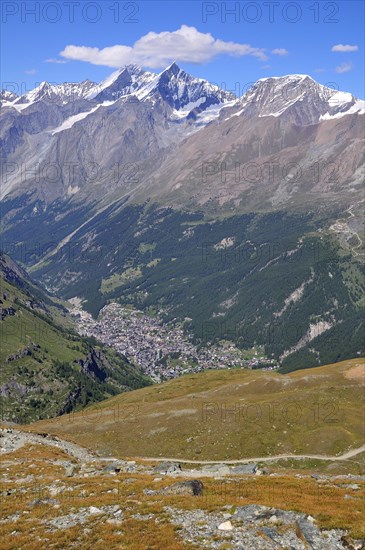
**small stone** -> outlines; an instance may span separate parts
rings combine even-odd
[[[98,508],[93,506],[92,505],[89,509],[89,513],[93,515],[101,514],[102,512],[103,511]]]
[[[279,521],[277,516],[276,515],[272,515],[269,519],[270,522],[273,523],[277,523]]]
[[[218,527],[218,529],[224,531],[228,531],[233,530],[233,526],[231,522],[232,521],[228,521],[221,523]]]
[[[46,498],[42,499],[36,499],[31,502],[30,501],[30,506],[47,505],[59,505],[60,503],[60,501],[52,498]]]
[[[73,477],[74,473],[75,473],[75,469],[73,465],[70,465],[65,468],[65,476],[68,477]]]
[[[158,493],[158,491],[145,488],[144,490],[143,488],[143,493],[147,495],[154,495]]]
[[[218,470],[217,474],[222,476],[226,475],[229,475],[231,472],[230,468],[227,466],[223,466]]]
[[[110,518],[106,520],[106,523],[114,525],[119,525],[123,522],[121,520],[114,518]]]

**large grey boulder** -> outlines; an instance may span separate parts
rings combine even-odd
[[[312,548],[320,549],[322,544],[323,540],[320,530],[315,526],[313,522],[308,519],[304,517],[301,517],[296,520],[297,534],[301,539],[306,541]]]
[[[265,506],[250,504],[252,505],[240,506],[237,507],[234,516],[233,514],[233,519],[237,519],[245,521],[251,521],[256,520],[260,518],[269,518],[273,513],[271,508]]]
[[[190,480],[188,481],[178,482],[170,486],[165,488],[160,491],[161,494],[171,494],[188,495],[199,496],[203,495],[203,483],[199,480]]]
[[[203,465],[202,471],[214,474],[221,475],[227,475],[232,472],[231,471],[230,467],[224,464],[211,464],[207,465]]]
[[[255,474],[258,469],[258,465],[254,463],[250,463],[248,464],[242,464],[232,468],[232,473],[237,474]]]

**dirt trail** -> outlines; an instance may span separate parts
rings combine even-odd
[[[100,458],[95,456],[92,452],[76,444],[59,438],[49,434],[37,434],[29,432],[20,431],[12,428],[2,428],[0,431],[0,456],[14,451],[28,444],[36,444],[54,446],[61,449],[71,456],[81,461],[96,461],[101,460]]]
[[[27,444],[40,444],[58,447],[71,456],[81,461],[96,462],[114,461],[119,459],[112,457],[98,457],[91,451],[81,446],[76,444],[49,434],[36,434],[29,432],[24,432],[11,428],[2,428],[0,431],[0,456],[9,453]],[[167,461],[192,464],[245,464],[253,462],[269,462],[284,459],[293,459],[297,460],[308,459],[314,459],[334,461],[348,460],[365,451],[365,444],[360,447],[349,451],[341,455],[336,456],[320,455],[295,455],[289,454],[266,457],[255,457],[233,460],[205,461],[163,457],[133,457],[142,461],[160,462]]]
[[[232,460],[206,461],[191,460],[175,458],[138,457],[139,460],[154,461],[158,462],[163,461],[167,461],[194,464],[245,464],[253,462],[268,462],[283,459],[293,459],[297,460],[308,459],[314,459],[334,461],[339,461],[351,458],[365,451],[365,444],[356,449],[353,449],[341,455],[336,456],[320,455],[294,455],[290,454],[284,455],[275,455],[268,457],[255,457],[242,459]]]

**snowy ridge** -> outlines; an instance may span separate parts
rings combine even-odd
[[[232,93],[223,91],[218,87],[202,79],[193,77],[178,67],[176,63],[172,63],[171,65],[158,74],[145,71],[135,65],[128,65],[113,73],[100,84],[91,89],[85,98],[99,101],[114,100],[134,95],[138,101],[149,101],[152,105],[162,100],[173,108],[175,118],[185,118],[195,109],[199,111],[204,110],[213,105],[220,105],[236,98]]]
[[[155,78],[155,74],[143,70],[135,65],[129,65],[114,72],[99,84],[95,85],[86,95],[85,98],[91,100],[115,100],[128,95],[134,94],[144,87]]]
[[[180,122],[193,119],[197,128],[217,118],[222,107],[233,104],[236,98],[232,93],[225,91],[203,79],[193,77],[178,67],[176,63],[172,63],[171,65],[158,74],[145,71],[135,65],[128,65],[114,72],[102,82],[89,90],[85,97],[87,100],[100,102],[122,100],[134,96],[140,102],[148,101],[152,106],[161,101],[167,104],[173,109],[169,120],[173,122]]]
[[[321,120],[359,112],[363,109],[363,103],[348,92],[341,92],[327,87],[320,84],[307,75],[294,74],[281,77],[271,77],[260,79],[238,100],[236,105],[238,110],[234,113],[229,114],[227,118],[234,116],[242,116],[247,118],[272,116],[277,117],[285,115],[294,123],[303,126],[317,123]]]
[[[0,91],[0,103],[11,103],[17,99],[18,99],[18,95],[15,93],[5,89]]]
[[[62,123],[47,132],[52,136],[71,128],[97,111],[100,106],[107,106],[118,101],[124,101],[131,98],[138,102],[146,102],[150,108],[161,108],[165,111],[167,122],[176,128],[177,124],[182,127],[177,131],[188,134],[200,128],[218,117],[221,109],[226,106],[231,106],[238,100],[231,92],[227,92],[203,79],[193,77],[178,67],[177,63],[173,63],[159,74],[146,71],[135,65],[128,65],[114,72],[98,85],[88,80],[80,83],[66,83],[58,85],[54,85],[45,81],[41,83],[33,90],[19,97],[3,93],[5,107],[11,107],[20,113],[34,104],[55,104],[60,107],[74,101],[84,101],[76,111],[82,111],[67,117]]]
[[[96,83],[86,80],[80,83],[75,83],[51,84],[45,81],[39,84],[36,88],[16,99],[13,105],[30,105],[38,101],[47,101],[50,103],[67,103],[78,99],[82,99],[86,97],[90,89],[94,87]]]
[[[340,111],[334,114],[327,113],[323,115],[321,115],[320,120],[327,120],[340,118],[346,115],[353,114],[365,114],[365,101],[363,100],[358,100],[353,104],[352,104],[350,108],[344,111]]]
[[[212,105],[222,104],[235,99],[234,94],[225,91],[203,79],[193,77],[181,69],[176,63],[173,63],[159,74],[135,95],[141,100],[149,98],[154,99],[161,97],[177,111],[182,109],[186,110],[189,104],[201,109],[210,107]]]
[[[138,102],[148,102],[151,108],[162,105],[166,108],[169,122],[176,124],[190,124],[188,134],[218,118],[223,108],[230,107],[224,114],[225,119],[232,117],[257,118],[270,116],[277,117],[286,117],[296,124],[304,126],[354,113],[364,114],[364,102],[354,97],[350,93],[338,91],[319,84],[308,75],[302,74],[294,74],[276,77],[268,77],[260,79],[238,100],[233,93],[225,91],[203,79],[194,77],[185,72],[174,62],[158,74],[146,71],[136,65],[128,65],[114,72],[99,84],[86,80],[80,83],[66,83],[58,85],[43,82],[33,90],[19,97],[11,92],[3,91],[0,97],[3,107],[12,107],[20,113],[29,106],[39,101],[53,103],[61,106],[75,100],[86,100],[91,103],[90,108],[83,106],[88,110],[70,117],[52,131],[53,135],[70,128],[96,111],[99,106],[106,106],[119,100],[123,101],[132,97]]]

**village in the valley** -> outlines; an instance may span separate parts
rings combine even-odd
[[[134,308],[116,303],[110,303],[101,310],[97,321],[76,302],[71,312],[76,320],[78,330],[81,335],[92,336],[122,354],[132,363],[139,366],[156,382],[177,377],[183,374],[198,372],[208,369],[235,368],[262,368],[270,370],[278,368],[277,362],[273,359],[266,357],[262,350],[253,348],[248,350],[242,350],[238,348],[231,342],[225,341],[204,346],[198,346],[193,343],[192,336],[186,333],[181,323],[163,323],[159,314],[149,315]]]

